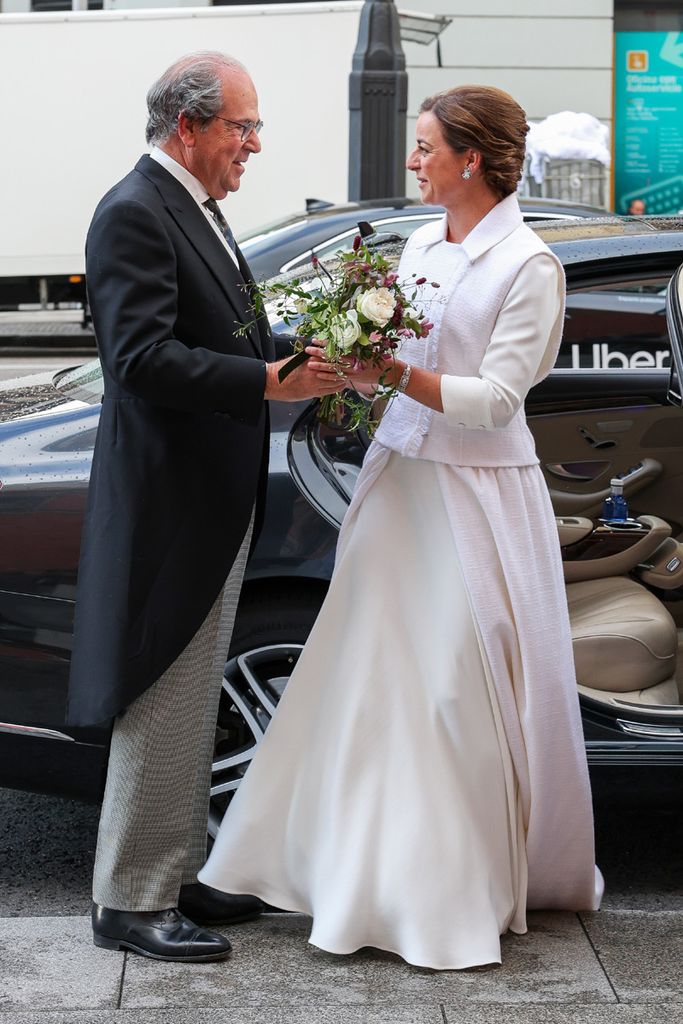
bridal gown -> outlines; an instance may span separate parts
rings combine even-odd
[[[547,371],[543,354],[560,340],[562,298],[557,269],[547,255],[520,268],[491,337],[504,354],[520,332],[517,295],[535,297],[534,324],[513,384],[483,395],[498,371],[476,357],[487,377],[472,371],[442,376],[443,414],[433,413],[404,396],[391,406],[366,457],[340,536],[334,573],[325,602],[267,732],[231,805],[199,880],[223,891],[258,895],[271,905],[312,916],[311,944],[339,955],[369,946],[397,953],[411,964],[438,969],[457,969],[501,961],[500,935],[525,932],[527,906],[585,909],[599,905],[601,880],[594,866],[592,819],[557,535],[547,490],[535,456],[495,459],[500,443],[478,458],[448,458],[456,431],[470,431],[470,416],[482,436],[499,400],[521,406],[528,387]],[[447,243],[442,233],[417,232],[404,251],[401,274],[425,267],[441,285],[443,296],[429,314],[436,324],[429,344],[408,344],[408,361],[435,369],[469,368],[451,353],[455,337],[448,311],[467,285],[474,248]],[[472,232],[495,248],[522,225],[515,196],[508,198]]]

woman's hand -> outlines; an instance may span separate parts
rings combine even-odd
[[[346,357],[335,363],[328,361],[324,355],[325,342],[315,339],[305,348],[310,357],[307,364],[313,374],[330,374],[331,368],[335,367],[342,380],[339,389],[350,386],[371,397],[375,388],[382,383],[397,387],[407,364],[402,360],[392,357],[381,367],[368,362],[354,369],[352,357]],[[441,395],[441,374],[428,370],[413,366],[405,394],[416,401],[438,412],[443,412],[443,403]]]
[[[369,362],[362,365],[350,357],[343,357],[333,363],[324,356],[325,342],[318,339],[312,339],[305,349],[310,357],[308,364],[312,372],[323,372],[334,367],[341,376],[348,379],[348,383],[362,393],[367,394],[372,394],[374,389],[382,383],[395,385],[400,379],[405,364],[392,357],[379,365]]]
[[[391,356],[380,364],[366,363],[355,369],[351,368],[348,372],[349,383],[360,390],[364,388],[377,388],[382,385],[395,387],[399,382],[405,363],[399,361]]]
[[[364,383],[360,383],[355,380],[349,379],[348,384],[358,393],[366,397],[371,399],[375,398],[378,393],[378,387],[374,384]]]

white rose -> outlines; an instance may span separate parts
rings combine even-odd
[[[396,306],[396,302],[392,294],[387,288],[382,287],[364,292],[358,299],[356,305],[359,312],[376,325],[382,327],[386,325],[392,317]]]
[[[356,341],[360,336],[362,332],[358,319],[358,313],[354,310],[350,310],[343,315],[340,315],[334,318],[330,324],[328,329],[330,337],[338,349],[344,352],[350,351]]]

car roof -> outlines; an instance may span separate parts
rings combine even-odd
[[[615,217],[566,221],[539,221],[528,225],[560,258],[569,277],[576,281],[600,273],[600,266],[603,262],[616,259],[624,261],[624,269],[635,274],[669,272],[683,261],[683,216],[639,218]],[[392,239],[378,243],[384,256],[396,263],[400,258],[405,241]],[[280,281],[314,278],[317,272],[313,267],[299,267],[279,276]]]
[[[282,271],[301,264],[320,247],[342,242],[359,229],[358,224],[364,220],[371,222],[377,231],[404,234],[407,221],[413,221],[415,226],[443,214],[443,206],[422,204],[419,199],[408,197],[365,200],[334,205],[310,200],[308,210],[292,214],[259,229],[255,229],[240,236],[239,242],[256,280],[265,280]],[[543,198],[524,198],[520,200],[523,214],[530,223],[544,217],[605,217],[605,211],[595,207]]]
[[[394,213],[407,210],[428,214],[438,214],[443,212],[443,207],[437,205],[423,204],[419,198],[402,196],[361,200],[343,203],[331,203],[321,200],[308,200],[306,209],[292,213],[263,226],[244,233],[242,239],[247,240],[255,236],[265,234],[303,222],[311,223],[336,218],[343,220],[352,219],[355,214],[363,213],[367,216],[390,216]],[[603,208],[575,202],[544,197],[519,196],[520,205],[523,210],[533,212],[561,213],[570,216],[590,216],[601,217],[606,214]]]
[[[683,261],[683,217],[677,215],[653,217],[604,217],[600,219],[537,222],[530,226],[556,253],[566,267],[576,263],[584,264],[621,257],[629,257],[636,259],[657,254],[680,254]]]
[[[338,227],[351,227],[360,219],[389,217],[404,210],[429,216],[431,214],[437,215],[443,212],[442,207],[425,205],[416,200],[405,198],[401,200],[371,200],[342,204],[327,205],[323,207],[297,211],[260,227],[252,229],[239,235],[238,241],[241,246],[252,246],[257,243],[271,241],[279,232],[294,236],[299,228],[301,234],[308,236],[312,227],[317,226],[333,231]]]

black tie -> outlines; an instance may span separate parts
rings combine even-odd
[[[222,212],[215,199],[210,198],[202,203],[212,216],[233,253],[236,254],[236,244],[234,236]]]

